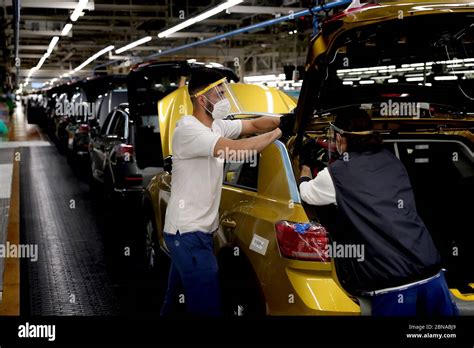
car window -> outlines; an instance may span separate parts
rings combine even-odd
[[[227,162],[224,167],[224,177],[223,184],[231,186],[235,186],[254,191],[256,191],[258,187],[258,163],[259,165],[258,155],[254,158],[250,158],[244,162]]]
[[[116,135],[119,137],[125,137],[125,124],[126,116],[121,111],[117,111],[116,113],[115,122],[115,126],[112,132],[112,134]]]
[[[108,135],[118,135],[114,132],[117,130],[117,126],[120,120],[120,115],[119,113],[115,111],[114,114],[113,119],[112,119],[109,127],[106,133]]]
[[[110,110],[108,106],[109,102],[109,95],[105,95],[102,99],[101,106],[100,104],[100,109],[98,115],[99,115],[98,120],[99,118],[99,123],[101,126],[104,122],[104,121],[109,114]]]
[[[111,123],[115,112],[111,112],[106,119],[101,129],[100,135],[106,135],[107,133],[108,128],[110,128],[110,125]]]
[[[126,89],[121,91],[115,91],[111,92],[110,107],[113,108],[123,103],[124,103],[128,102],[127,93]]]

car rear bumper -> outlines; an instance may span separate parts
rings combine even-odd
[[[274,316],[315,316],[319,315],[328,316],[357,316],[361,314],[361,310],[358,304],[346,294],[333,278],[329,268],[321,271],[298,269],[290,267],[286,267],[285,272],[289,282],[284,286],[280,284],[281,291],[272,290],[270,295],[267,299],[267,314]]]

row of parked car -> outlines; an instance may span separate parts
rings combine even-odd
[[[312,207],[303,203],[299,194],[296,179],[299,173],[298,151],[305,142],[313,138],[325,138],[329,124],[340,109],[357,107],[365,109],[370,115],[387,148],[405,164],[414,190],[417,208],[442,256],[449,287],[462,313],[474,314],[474,275],[472,246],[474,242],[471,225],[474,176],[473,93],[474,29],[472,25],[472,7],[467,0],[445,2],[420,9],[425,2],[372,4],[340,14],[321,23],[322,30],[311,42],[303,85],[298,101],[273,88],[235,83],[231,86],[244,112],[233,117],[254,117],[260,113],[288,113],[295,109],[295,123],[292,136],[272,143],[260,155],[256,163],[226,163],[220,209],[220,226],[215,238],[215,248],[223,281],[224,302],[231,313],[283,315],[356,315],[367,312],[356,297],[348,293],[339,282],[335,260],[314,252],[315,247],[323,249],[330,242],[335,207]],[[134,68],[125,78],[116,76],[101,77],[55,88],[45,92],[48,103],[41,121],[63,151],[69,151],[72,163],[89,156],[88,171],[94,184],[103,184],[106,192],[123,195],[140,193],[145,242],[144,255],[149,266],[162,275],[167,275],[167,247],[163,238],[164,217],[170,194],[172,173],[167,160],[172,154],[171,141],[176,121],[184,114],[193,113],[185,81],[189,73],[204,65],[186,62],[145,63]],[[53,113],[56,102],[73,99],[98,103],[98,114],[81,123]],[[310,223],[313,233],[299,234],[298,223]],[[231,70],[214,66],[232,81],[238,80]]]
[[[205,67],[204,63],[180,61],[157,63],[151,62],[134,67],[128,75],[113,75],[97,76],[51,88],[29,97],[27,112],[29,122],[41,125],[60,151],[67,156],[68,161],[77,172],[89,175],[92,189],[103,187],[107,193],[129,196],[141,194],[152,176],[164,169],[158,118],[157,102],[171,92],[185,85],[188,77],[193,70]],[[214,65],[212,69],[217,69],[231,81],[239,81],[232,70]]]

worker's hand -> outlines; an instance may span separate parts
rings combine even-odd
[[[315,139],[311,138],[304,143],[299,156],[299,160],[300,166],[309,166],[312,170],[316,170],[316,173],[322,170],[326,165],[319,160],[319,158],[324,150],[322,146],[317,143]]]
[[[285,114],[280,117],[279,120],[279,126],[278,126],[281,130],[284,137],[288,137],[292,135],[295,122],[295,114],[293,113],[288,113],[290,114]]]
[[[303,165],[302,164],[300,171],[300,177],[312,177],[311,168],[309,166]]]
[[[279,128],[276,128],[272,131],[270,132],[274,133],[274,136],[275,140],[276,140],[280,138],[281,138],[282,134],[282,132]]]

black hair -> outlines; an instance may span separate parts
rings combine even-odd
[[[188,86],[189,95],[192,96],[197,93],[203,89],[207,86],[223,78],[225,76],[215,69],[203,68],[194,71],[191,75],[190,80]]]
[[[334,125],[343,130],[349,132],[356,132],[373,130],[373,124],[371,118],[366,111],[359,108],[344,108],[337,113]],[[369,151],[370,152],[379,152],[382,148],[383,140],[379,134],[374,132],[374,133],[366,135],[344,134],[340,135],[345,138],[347,142],[347,152],[356,152],[360,153]]]

